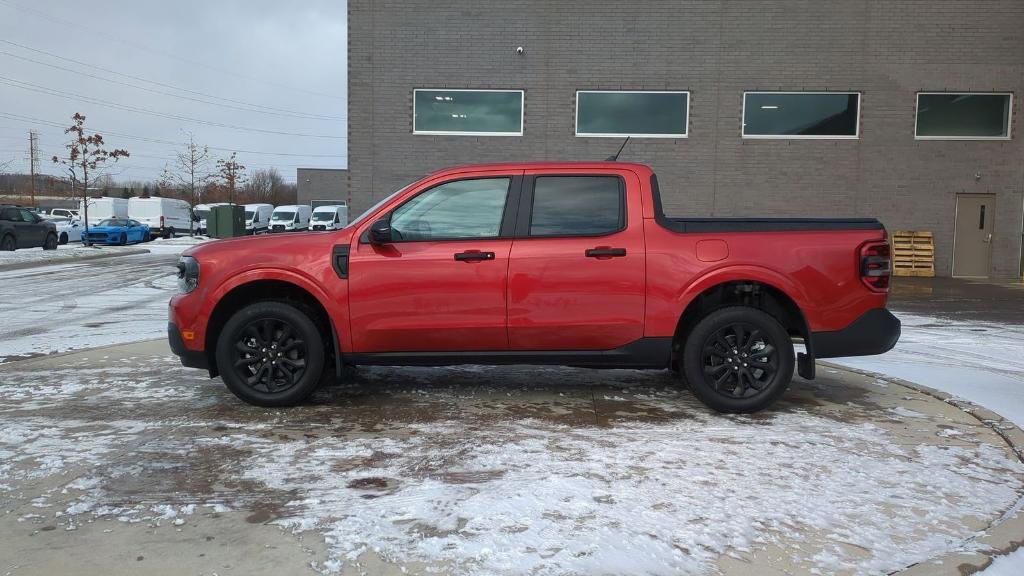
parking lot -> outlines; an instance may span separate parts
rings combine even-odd
[[[343,384],[321,390],[310,405],[282,411],[242,405],[219,381],[180,366],[162,339],[174,254],[145,254],[3,272],[5,317],[14,319],[0,341],[0,418],[5,423],[0,434],[0,567],[5,574],[102,573],[290,573],[614,573],[890,573],[917,564],[932,574],[958,553],[978,561],[1009,546],[1000,539],[1020,528],[1010,512],[1024,494],[1024,468],[1014,450],[1013,424],[889,379],[864,376],[838,367],[823,367],[814,383],[797,379],[782,403],[755,416],[722,416],[709,411],[668,372],[600,371],[566,368],[361,368],[348,371]],[[98,275],[120,282],[91,284]]]

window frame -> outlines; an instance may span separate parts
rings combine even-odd
[[[614,173],[545,173],[541,174],[531,174],[524,177],[521,196],[515,229],[515,240],[571,238],[598,238],[618,234],[628,229],[628,207],[626,195],[626,185],[624,177],[620,174]],[[601,177],[616,178],[618,182],[619,202],[619,227],[614,231],[592,234],[559,234],[531,235],[530,230],[532,226],[535,188],[536,179],[546,177]]]
[[[387,219],[389,226],[395,212],[414,199],[439,187],[450,183],[473,180],[508,179],[509,185],[500,222],[498,235],[489,237],[434,238],[428,239],[392,239],[390,243],[398,244],[424,242],[460,242],[506,240],[513,238],[516,212],[516,208],[519,204],[523,180],[523,175],[509,173],[507,174],[479,175],[449,179],[435,184],[426,188],[407,198],[375,220]],[[360,243],[369,243],[369,228],[360,237]]]
[[[917,91],[915,95],[914,140],[965,141],[1007,141],[1012,139],[1014,93],[1010,91],[1000,92],[956,91]],[[920,95],[969,95],[1009,96],[1008,111],[1006,122],[1006,136],[918,136],[918,124],[920,109]]]
[[[469,88],[454,89],[444,88],[414,88],[412,94],[412,135],[443,135],[466,136],[506,136],[510,137],[523,136],[525,128],[525,89],[491,89],[481,88],[477,89]],[[520,96],[520,124],[518,132],[486,132],[468,131],[416,130],[416,94],[421,91],[470,92],[510,93],[517,92]]]
[[[587,90],[577,89],[575,96],[574,136],[585,138],[649,138],[672,139],[685,139],[689,137],[689,125],[692,96],[690,90]],[[684,133],[680,134],[620,133],[580,133],[579,128],[579,119],[580,111],[579,98],[581,93],[641,94],[686,94],[685,120]]]
[[[741,139],[754,140],[860,140],[861,115],[863,104],[863,91],[790,91],[748,90],[742,92],[741,125]],[[747,94],[809,95],[857,95],[857,110],[854,135],[746,135],[746,122]]]

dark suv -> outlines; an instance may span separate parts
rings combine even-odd
[[[11,251],[21,248],[41,247],[46,250],[53,250],[57,248],[58,240],[55,224],[42,218],[38,215],[26,208],[12,205],[0,205],[0,251]]]

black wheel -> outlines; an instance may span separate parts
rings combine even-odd
[[[48,233],[43,245],[43,250],[56,250],[58,245],[58,236],[54,233]]]
[[[14,251],[16,248],[16,243],[15,238],[11,235],[5,235],[0,241],[0,251]]]
[[[268,407],[291,406],[301,403],[316,389],[323,373],[325,358],[324,339],[308,313],[292,305],[275,301],[263,301],[248,306],[238,311],[226,322],[217,342],[216,359],[218,369],[226,385],[234,394],[247,403]]]
[[[127,244],[127,235],[124,233],[122,233],[119,239],[119,245],[124,246]]]
[[[68,234],[65,232],[60,233],[59,242],[60,245],[64,245],[68,244],[69,241]]]
[[[795,362],[792,341],[783,326],[772,316],[760,310],[742,306],[716,310],[701,320],[687,337],[683,351],[683,373],[693,392],[708,406],[717,411],[735,413],[751,413],[766,408],[784,393],[792,378]]]

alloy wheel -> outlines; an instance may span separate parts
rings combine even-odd
[[[739,322],[725,325],[714,332],[705,340],[702,351],[703,372],[706,383],[718,393],[731,398],[748,398],[758,395],[768,387],[778,372],[778,357],[776,343],[759,329],[751,324]]]
[[[305,372],[307,351],[305,343],[294,334],[293,327],[287,322],[277,319],[261,319],[248,324],[241,330],[235,345],[236,357],[234,364],[235,371],[247,385],[255,390],[268,393],[277,393],[290,389],[298,383]]]

